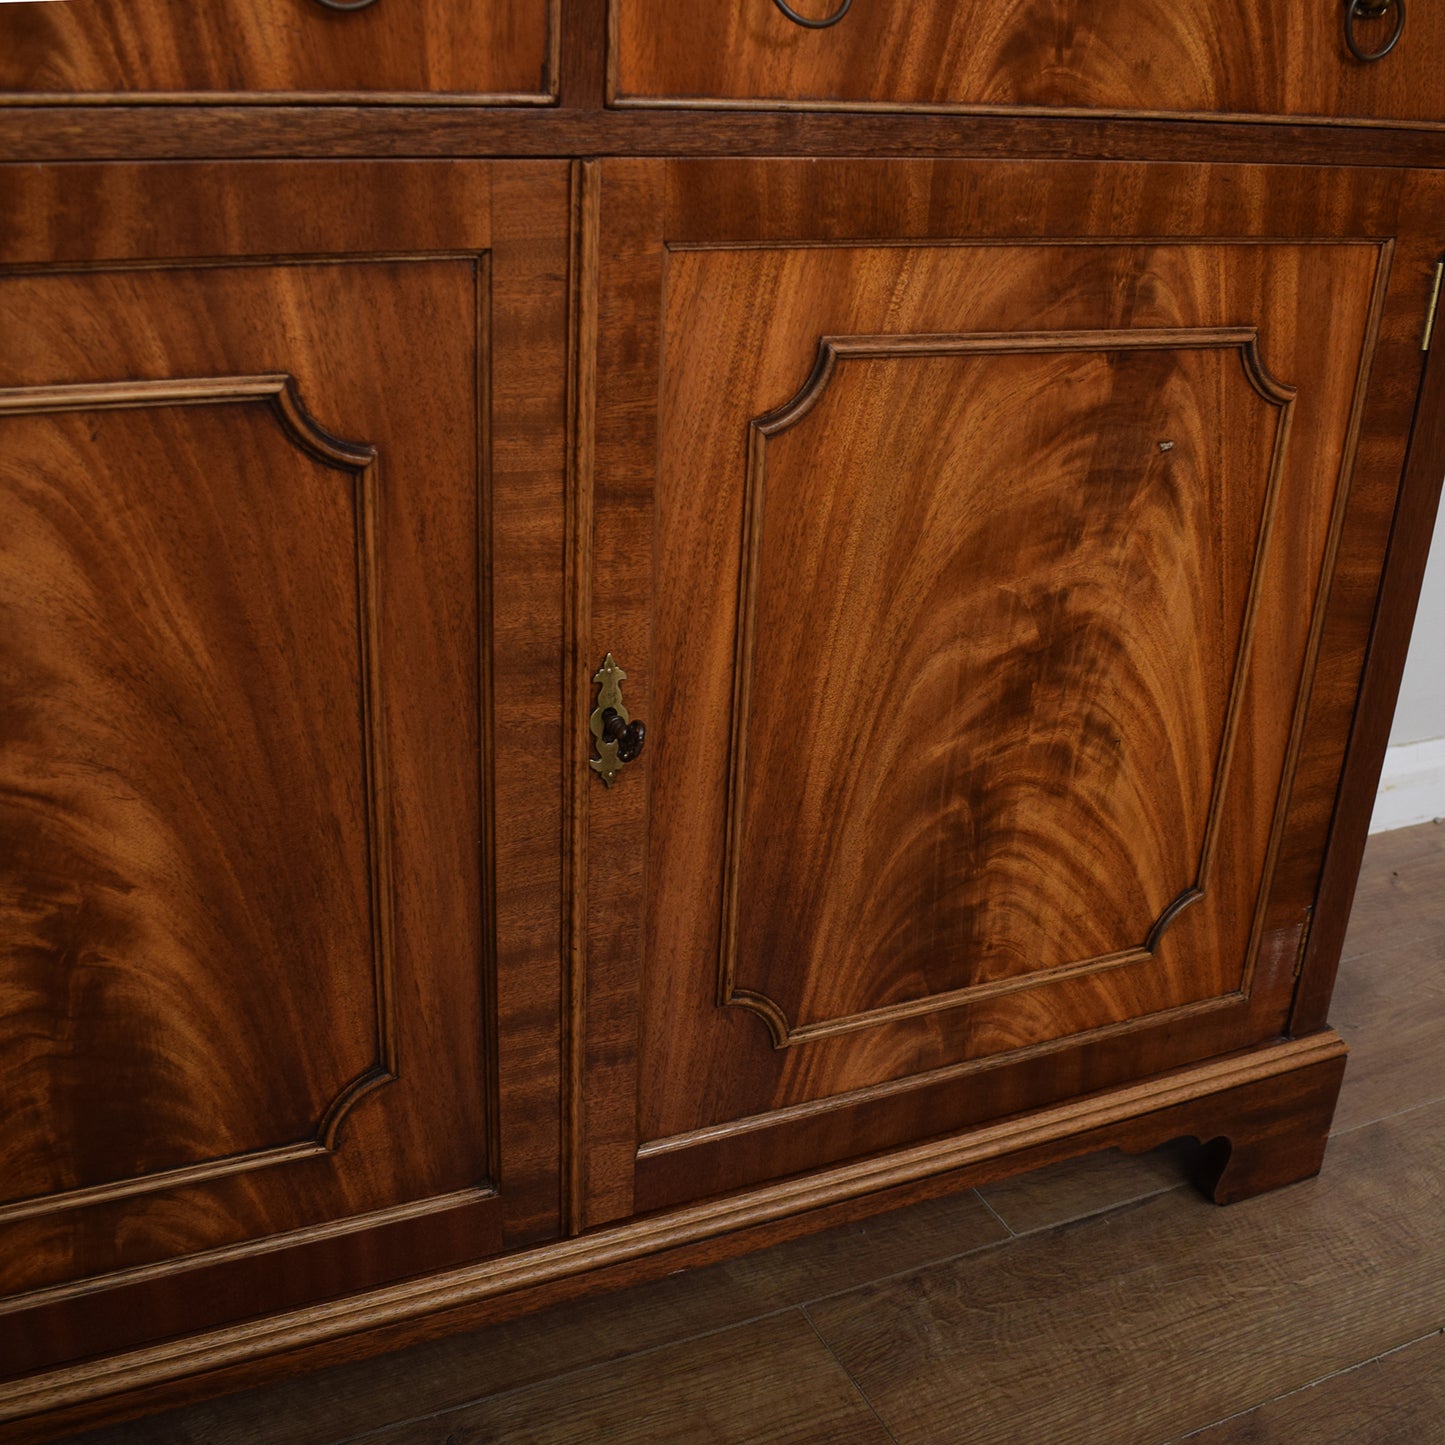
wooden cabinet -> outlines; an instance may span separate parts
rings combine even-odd
[[[1091,1150],[1202,1139],[1201,1183],[1223,1202],[1307,1177],[1320,1166],[1346,1046],[1326,1025],[1329,992],[1445,464],[1445,368],[1428,332],[1445,246],[1445,116],[1428,13],[1373,67],[1348,58],[1340,18],[1147,5],[1127,22],[1087,7],[862,6],[826,31],[796,26],[769,0],[680,11],[641,0],[534,3],[118,7],[80,0],[0,6],[0,897],[0,1433],[26,1441],[476,1323]]]
[[[557,1230],[557,815],[535,799],[544,779],[557,786],[558,566],[562,409],[566,392],[560,288],[538,283],[565,260],[565,167],[445,164],[401,167],[109,168],[10,178],[5,209],[36,217],[85,210],[61,257],[36,252],[21,228],[0,281],[0,610],[4,941],[0,967],[0,1289],[7,1298],[0,1355],[10,1373],[307,1301],[547,1237]],[[296,219],[270,198],[302,186],[316,210]]]

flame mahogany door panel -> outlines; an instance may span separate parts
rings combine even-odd
[[[561,492],[565,390],[566,167],[444,163],[399,165],[115,166],[0,172],[0,209],[18,220],[0,258],[0,1090],[0,1349],[5,1374],[304,1303],[551,1236],[557,1229],[558,810],[545,802],[559,782]]]
[[[607,792],[589,778],[584,1123],[573,1205],[585,1223],[701,1197],[997,1118],[1276,1037],[1285,1029],[1338,776],[1373,593],[1418,378],[1423,297],[1436,249],[1402,242],[1402,207],[1437,205],[1431,181],[1411,175],[1072,163],[683,161],[606,163],[589,175],[598,341],[589,666],[610,650],[627,671],[626,704],[650,728],[646,752]]]

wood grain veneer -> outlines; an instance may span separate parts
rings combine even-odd
[[[1258,609],[1296,392],[1262,370],[1255,330],[1146,327],[1114,330],[824,337],[812,376],[794,399],[750,424],[731,732],[732,748],[719,1001],[757,1011],[779,1048],[1115,969],[1148,966],[1186,910],[1211,896]],[[1158,691],[1193,651],[1186,705]],[[1220,552],[1184,559],[1195,538]]]
[[[12,177],[31,216],[90,201],[85,256],[40,258],[16,230],[0,287],[7,705],[4,737],[6,1012],[32,1021],[4,1039],[6,1188],[2,1349],[6,1375],[424,1270],[556,1230],[557,978],[537,965],[557,950],[558,811],[535,804],[536,777],[557,775],[564,298],[537,279],[565,261],[565,167],[473,168],[458,189],[479,211],[388,224],[318,171],[247,175],[255,199],[306,183],[331,222],[321,253],[284,254],[308,227],[260,206],[196,215],[177,173],[135,168],[87,191],[85,175]],[[497,753],[527,762],[520,775],[493,765]],[[406,317],[431,317],[423,346]],[[398,191],[429,183],[391,170]],[[496,829],[496,809],[530,824]]]
[[[648,719],[656,731],[642,772],[590,810],[631,837],[647,807],[647,895],[610,872],[607,929],[587,952],[588,1047],[616,1084],[587,1098],[589,1220],[638,1203],[653,1208],[1046,1102],[1039,1090],[1118,1080],[1141,1059],[1240,1047],[1287,1018],[1317,881],[1304,860],[1319,858],[1349,719],[1307,683],[1314,660],[1359,658],[1369,618],[1338,613],[1340,566],[1353,575],[1393,494],[1410,391],[1420,375],[1421,294],[1432,247],[1400,254],[1400,183],[1388,175],[1025,165],[704,161],[603,163],[600,290],[598,445],[619,511],[595,497],[596,528],[638,567],[626,539],[651,529],[654,658]],[[1154,653],[1143,635],[1111,652],[1120,670],[1081,686],[1121,742],[1098,753],[1099,779],[1129,777],[1127,735],[1143,745],[1134,813],[1105,848],[1095,805],[1058,831],[1001,800],[1032,775],[1020,760],[969,773],[971,715],[979,736],[1046,740],[1048,688],[1005,610],[994,633],[966,598],[1010,595],[993,559],[1084,555],[1107,513],[1084,478],[1116,475],[1136,436],[1164,469],[1182,444],[1243,510],[1220,534],[1221,502],[1198,502],[1231,552],[1185,573],[1231,589],[1234,602],[1206,601]],[[1028,887],[985,934],[1014,939],[992,963],[968,951],[965,897],[986,857],[971,855],[967,820],[984,804],[968,778],[994,794],[1019,830],[995,857]],[[1216,699],[1186,726],[1165,701],[1107,702],[1124,677],[1163,677],[1188,657],[1189,696]],[[1266,524],[1283,392],[1247,375],[1238,323],[1251,322],[1267,372],[1294,390],[1274,529]],[[924,798],[960,822],[954,845],[902,868]],[[1337,338],[1313,334],[1291,298],[1325,292],[1354,298],[1331,309]],[[1136,350],[1081,347],[1070,335],[1119,327],[1134,321]],[[1066,375],[1054,407],[1012,405],[1040,377]],[[1131,506],[1109,586],[1126,574],[1124,535],[1144,546],[1148,512]],[[618,962],[624,899],[644,942],[630,970]],[[1106,932],[1073,938],[1117,885],[1120,911]],[[1137,613],[1167,632],[1172,583]],[[643,400],[640,358],[656,355],[655,410]],[[1191,903],[1209,856],[1231,862]],[[614,1041],[633,1029],[640,1044],[636,1072]],[[1205,330],[1196,350],[1150,332]],[[1171,578],[1184,544],[1159,541]],[[1150,719],[1167,718],[1155,752],[1144,743]],[[934,636],[925,619],[964,609]],[[1210,815],[1229,843],[1209,845]]]
[[[1205,121],[1133,117],[1115,118],[759,111],[723,112],[586,108],[578,91],[567,109],[421,106],[188,104],[185,108],[140,105],[14,106],[0,132],[0,161],[58,160],[375,158],[468,157],[827,155],[885,157],[1062,158],[1246,162],[1263,155],[1276,164],[1381,167],[1434,166],[1445,153],[1439,131],[1385,124],[1332,127],[1302,123]]]
[[[1318,1169],[1344,1059],[1325,1007],[1445,456],[1440,367],[1420,351],[1426,296],[1445,241],[1439,17],[1417,3],[1399,51],[1371,68],[1344,59],[1338,6],[1282,12],[1147,0],[1129,13],[1033,0],[1012,12],[861,4],[843,27],[804,35],[765,0],[680,10],[653,0],[528,0],[331,12],[309,0],[211,6],[0,4],[0,638],[4,944],[0,1084],[21,1105],[0,1120],[0,1434],[28,1440],[520,1312],[1093,1150],[1199,1137],[1203,1186],[1237,1200]],[[594,671],[612,651],[648,747],[606,793],[588,768]]]
[[[349,14],[309,0],[265,0],[197,6],[169,0],[68,0],[63,4],[21,2],[0,11],[0,102],[143,101],[179,103],[205,98],[252,104],[287,99],[363,100],[369,103],[544,104],[556,98],[561,0],[485,0],[469,6],[434,0],[400,6],[367,6]]]
[[[1320,881],[1320,903],[1294,1015],[1294,1026],[1304,1030],[1325,1017],[1350,908],[1403,671],[1439,503],[1441,461],[1445,451],[1445,348],[1434,343],[1426,359],[1408,457],[1390,530],[1388,560],[1372,623],[1368,653],[1363,665],[1355,727],[1341,780],[1329,849]]]
[[[609,96],[618,104],[853,108],[1091,111],[1387,119],[1440,124],[1445,100],[1437,58],[1445,41],[1445,21],[1430,6],[1411,6],[1399,45],[1385,60],[1371,65],[1354,61],[1345,44],[1342,5],[1322,4],[1269,8],[1210,0],[1147,0],[1126,9],[1101,8],[1079,0],[1025,0],[1004,10],[969,0],[917,0],[906,8],[878,5],[855,9],[829,30],[808,30],[789,22],[769,0],[678,10],[663,0],[611,0],[612,40]],[[1388,36],[1392,18],[1360,22],[1361,42],[1376,45]],[[802,12],[821,16],[836,9],[819,0]]]
[[[398,1042],[392,950],[393,877],[384,739],[376,725],[381,702],[375,449],[331,440],[305,412],[288,376],[7,388],[0,392],[6,479],[5,670],[34,701],[12,712],[4,750],[9,913],[3,1013],[35,1023],[7,1034],[0,1077],[8,1103],[0,1162],[0,1226],[333,1152],[345,1117],[368,1092],[395,1081]],[[261,562],[241,538],[266,526],[290,537],[291,552]],[[185,490],[130,497],[124,480],[136,466]],[[213,819],[253,812],[282,834],[215,830]],[[277,877],[268,858],[311,856],[310,877]],[[319,767],[307,739],[318,732],[351,767]],[[239,714],[246,693],[287,697],[289,706]],[[89,519],[82,546],[63,542],[69,515]],[[23,1288],[19,1253],[10,1255],[0,1285]],[[63,1050],[50,1032],[61,1017],[74,1031]],[[285,487],[247,485],[255,477],[286,477]],[[124,666],[115,667],[118,638],[129,638]],[[197,507],[197,472],[208,490]]]

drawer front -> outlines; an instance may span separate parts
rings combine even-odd
[[[468,103],[546,103],[555,98],[559,0],[375,0],[359,9],[343,10],[323,0],[67,0],[25,0],[0,7],[0,99],[15,102],[76,99],[268,99],[280,94],[322,94],[376,102],[417,98]]]
[[[612,100],[619,104],[775,105],[816,108],[889,107],[924,109],[1106,111],[1343,117],[1420,123],[1445,121],[1445,8],[1415,3],[1392,51],[1374,64],[1356,60],[1346,44],[1344,0],[1316,0],[1294,5],[1259,5],[1240,0],[1142,0],[1130,5],[1096,5],[1087,0],[1028,0],[1000,7],[973,0],[856,0],[837,23],[818,30],[788,20],[774,0],[747,0],[680,7],[671,0],[613,0]],[[1376,50],[1388,42],[1399,14],[1393,6],[1382,17],[1357,21],[1354,38],[1363,50]],[[845,0],[797,0],[797,14],[824,19]]]

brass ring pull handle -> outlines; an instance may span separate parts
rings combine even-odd
[[[1401,38],[1406,21],[1405,0],[1347,0],[1345,20],[1345,37],[1348,48],[1356,60],[1363,63],[1371,63],[1382,59],[1393,50]],[[1364,50],[1355,35],[1356,22],[1361,18],[1371,20],[1382,18],[1393,8],[1395,12],[1394,24],[1387,40],[1375,51]]]
[[[612,708],[603,709],[603,724],[602,741],[617,743],[617,760],[621,763],[631,763],[641,754],[645,740],[645,724],[640,721],[627,722]]]
[[[774,0],[775,6],[792,22],[802,27],[812,29],[824,29],[835,25],[846,16],[854,0],[844,0],[838,10],[831,15],[821,19],[812,19],[798,13],[784,0]]]
[[[366,8],[375,3],[375,0],[316,0],[317,3],[327,8],[344,13],[358,11]]]

